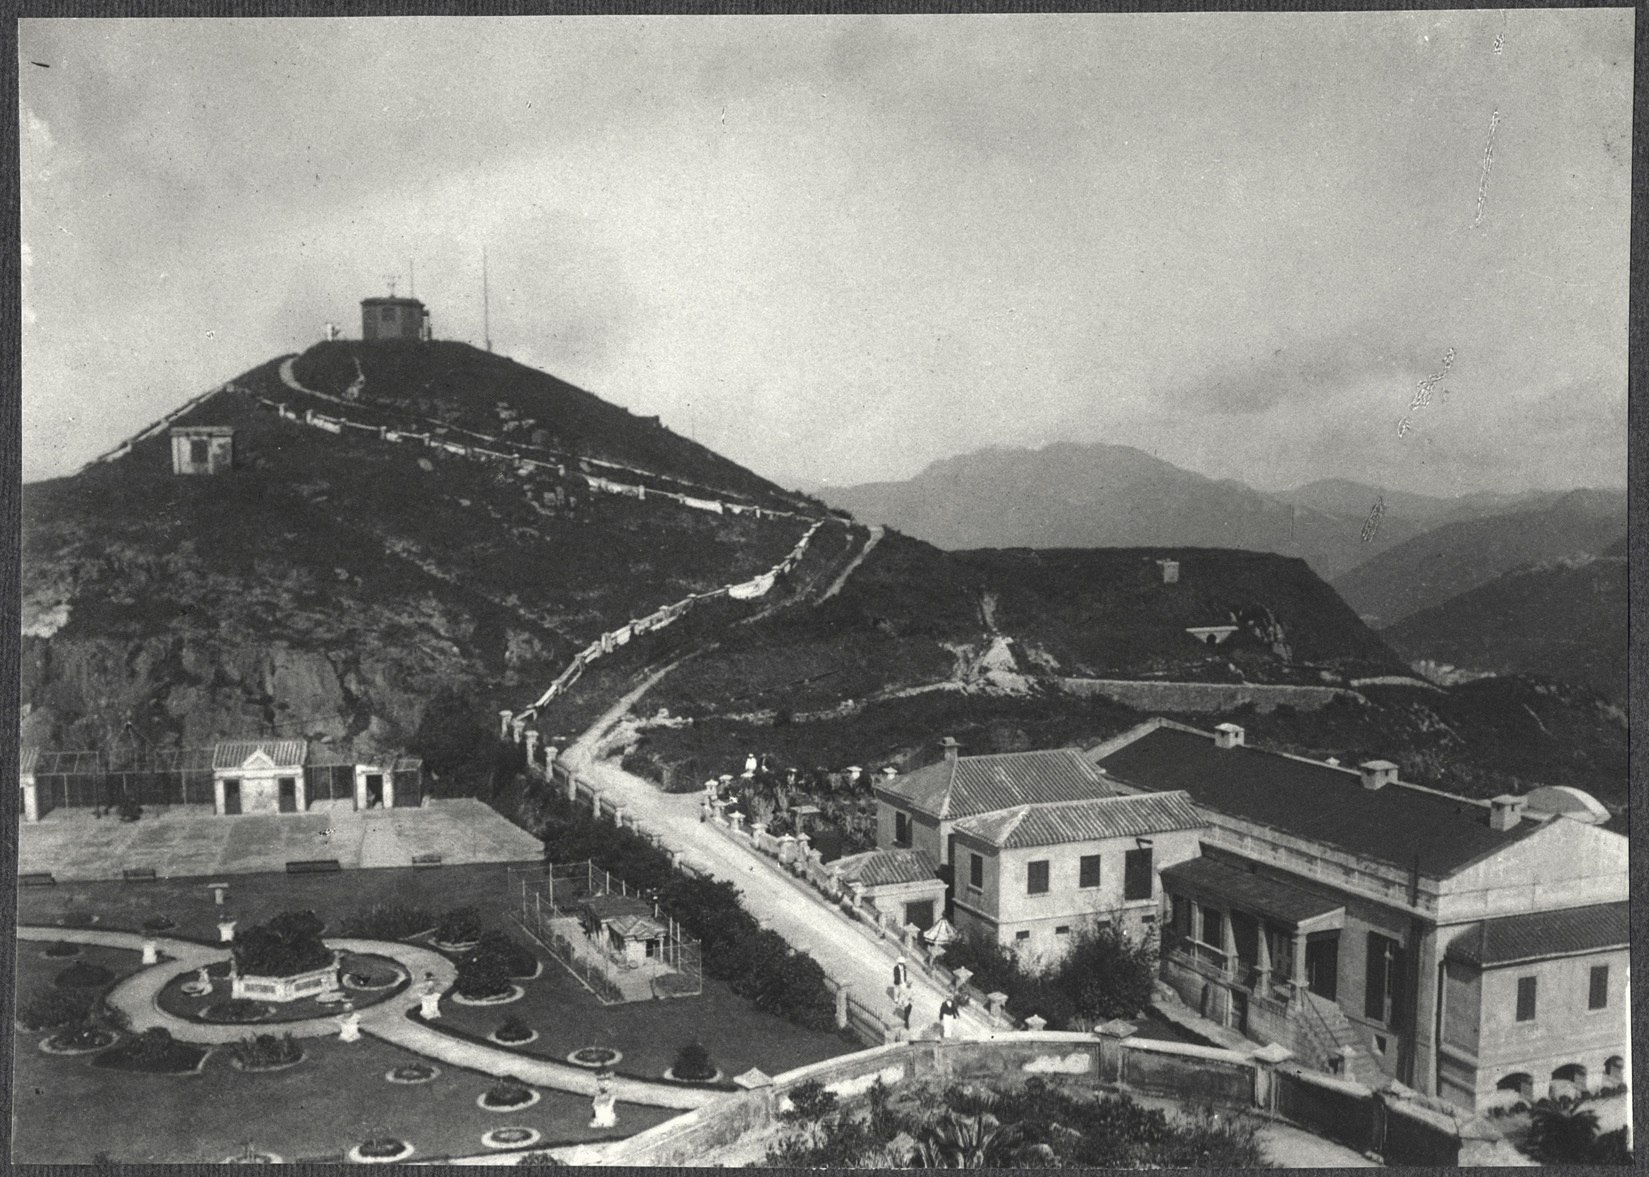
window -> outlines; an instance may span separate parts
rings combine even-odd
[[[1079,861],[1079,888],[1092,888],[1100,887],[1100,855],[1083,855]]]
[[[1172,931],[1176,934],[1190,938],[1194,936],[1191,906],[1190,902],[1182,896],[1174,894],[1171,898],[1171,911],[1170,926]]]
[[[1605,964],[1591,967],[1589,977],[1588,1009],[1593,1010],[1605,1009],[1608,1004],[1608,990],[1609,966]]]
[[[380,317],[383,322],[394,322],[396,319],[396,308],[392,306],[386,306],[381,309],[381,313]]]
[[[1388,1047],[1388,1042],[1386,1036],[1377,1034],[1373,1036],[1373,1042],[1376,1053],[1382,1056],[1386,1054]]]
[[[1027,863],[1027,894],[1034,895],[1047,894],[1049,890],[1049,860],[1037,860]]]
[[[934,921],[933,914],[934,904],[932,900],[917,901],[905,904],[905,922],[915,926],[919,929],[924,931],[931,927]]]
[[[1520,977],[1517,982],[1516,1021],[1527,1022],[1535,1020],[1537,1005],[1537,978],[1533,976]]]
[[[1373,932],[1368,933],[1364,1001],[1364,1016],[1391,1026],[1400,1020],[1402,1012],[1400,991],[1403,965],[1403,949],[1397,941]]]
[[[1203,907],[1201,912],[1202,916],[1202,926],[1200,939],[1203,943],[1223,951],[1224,945],[1222,913],[1216,909],[1208,907]]]
[[[1142,900],[1152,898],[1154,893],[1153,878],[1153,849],[1146,847],[1125,852],[1124,900]]]
[[[192,465],[199,466],[209,464],[209,441],[204,438],[191,438],[189,442],[189,460]]]
[[[984,860],[981,855],[970,853],[970,863],[969,884],[973,890],[983,890]]]
[[[1060,925],[1055,928],[1055,934],[1058,936],[1064,936],[1069,935],[1071,930],[1069,925]]]
[[[1028,941],[1030,937],[1030,932],[1027,930],[1020,930],[1015,935],[1015,940],[1018,942]]]
[[[896,811],[894,825],[894,842],[896,848],[909,848],[911,841],[911,821],[909,815],[902,812]]]

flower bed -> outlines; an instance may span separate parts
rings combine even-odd
[[[42,956],[49,959],[62,959],[71,958],[79,955],[81,950],[79,945],[68,941],[57,941],[47,946],[42,952]]]
[[[538,1142],[541,1138],[541,1132],[527,1127],[511,1126],[491,1130],[483,1135],[482,1142],[486,1147],[493,1149],[507,1149],[528,1147]]]
[[[83,1026],[51,1034],[40,1042],[39,1047],[44,1053],[56,1055],[76,1055],[93,1053],[107,1049],[118,1040],[118,1035],[113,1031],[99,1027]]]
[[[604,1047],[584,1047],[570,1053],[565,1061],[591,1069],[600,1069],[613,1067],[624,1058],[622,1052]]]
[[[349,1160],[356,1163],[393,1163],[409,1156],[415,1151],[411,1144],[401,1139],[390,1137],[381,1137],[369,1140],[351,1148],[348,1153]]]
[[[509,1018],[488,1036],[491,1040],[502,1045],[525,1045],[538,1039],[538,1032],[516,1018]]]
[[[235,1024],[253,1023],[267,1019],[276,1012],[273,1006],[240,998],[233,998],[208,1006],[200,1012],[198,1021]]]
[[[521,986],[512,983],[508,992],[499,995],[487,997],[468,997],[456,992],[450,993],[450,999],[459,1005],[476,1006],[487,1006],[508,1004],[520,1000],[526,992]]]
[[[233,1067],[244,1072],[263,1072],[283,1070],[297,1065],[305,1059],[305,1053],[300,1043],[289,1033],[279,1037],[269,1034],[251,1036],[228,1046]]]
[[[177,1041],[163,1028],[152,1028],[135,1038],[129,1039],[110,1049],[100,1052],[93,1062],[96,1067],[149,1074],[177,1075],[199,1073],[211,1049]]]
[[[723,1079],[723,1071],[716,1069],[706,1076],[694,1077],[687,1077],[678,1075],[673,1067],[665,1070],[661,1077],[667,1081],[682,1083],[708,1085],[718,1083]]]
[[[277,1153],[250,1150],[233,1156],[227,1157],[220,1163],[229,1164],[282,1164],[285,1160]]]
[[[83,961],[68,967],[58,974],[54,983],[62,988],[91,990],[100,989],[114,982],[114,975],[109,969]]]
[[[494,1111],[513,1111],[528,1108],[539,1102],[542,1094],[522,1084],[507,1081],[496,1084],[477,1097],[477,1105],[485,1110]]]
[[[426,1083],[434,1080],[440,1073],[440,1069],[431,1064],[421,1063],[412,1063],[393,1068],[385,1073],[385,1079],[392,1083],[403,1085],[412,1085]]]

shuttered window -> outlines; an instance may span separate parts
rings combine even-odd
[[[1516,1021],[1527,1022],[1535,1020],[1537,1009],[1537,978],[1533,976],[1520,977],[1517,982]]]
[[[1152,898],[1154,893],[1153,878],[1153,850],[1148,847],[1126,851],[1125,857],[1124,900],[1142,900]]]
[[[1101,857],[1097,855],[1083,855],[1079,861],[1079,888],[1096,888],[1100,886],[1101,870]]]
[[[1037,860],[1027,863],[1027,894],[1034,895],[1046,894],[1049,890],[1049,860]]]
[[[1590,968],[1589,983],[1588,1008],[1592,1010],[1605,1009],[1608,1004],[1609,965],[1598,965]]]

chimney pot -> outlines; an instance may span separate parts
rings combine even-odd
[[[960,745],[953,737],[945,736],[941,742],[944,753],[944,757],[947,762],[953,762],[957,759]]]
[[[1359,765],[1363,787],[1370,790],[1377,790],[1397,779],[1398,765],[1386,760],[1372,760]]]
[[[1245,731],[1241,726],[1230,723],[1223,723],[1215,726],[1215,744],[1217,748],[1228,749],[1245,745]]]
[[[1490,828],[1499,831],[1508,830],[1518,825],[1522,819],[1526,803],[1526,798],[1513,794],[1502,794],[1491,799],[1489,821]]]

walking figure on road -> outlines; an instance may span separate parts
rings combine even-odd
[[[955,1037],[957,1024],[959,1019],[959,1009],[955,996],[951,995],[946,997],[939,1007],[939,1024],[940,1038],[945,1039]]]

